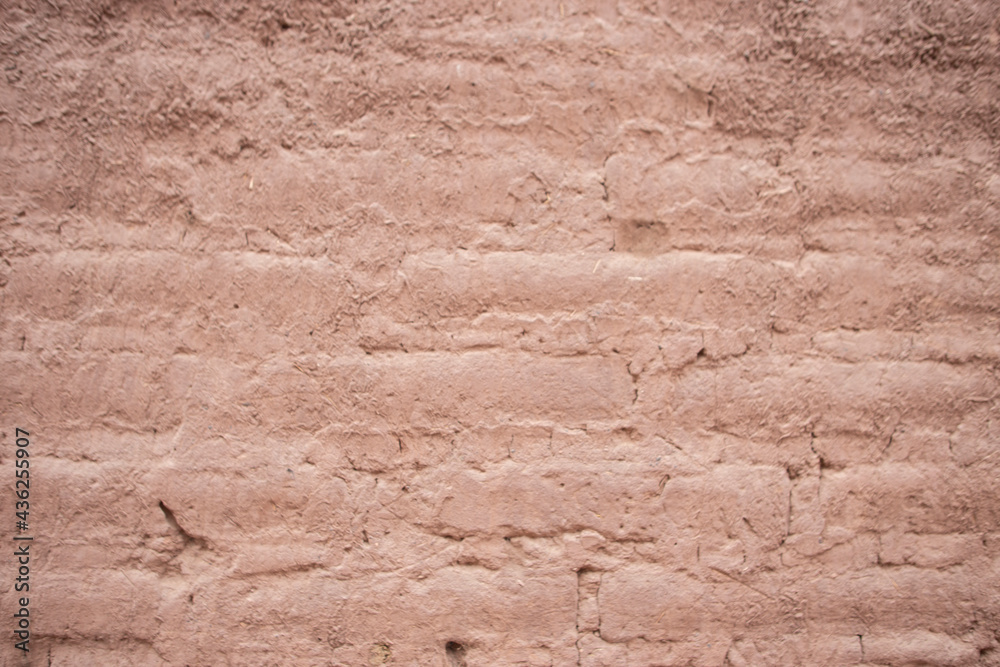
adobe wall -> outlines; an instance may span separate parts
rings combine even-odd
[[[15,427],[31,432],[31,665],[173,665],[1000,665],[1000,170],[1000,3],[994,2],[560,0],[304,2],[48,2],[4,3],[0,25],[0,500],[6,545],[14,535]],[[15,550],[4,546],[0,564],[2,664],[23,664],[13,640]]]

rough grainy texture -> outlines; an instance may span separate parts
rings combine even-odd
[[[13,428],[32,432],[32,665],[81,665],[1000,665],[1000,4],[995,0],[757,0],[550,0],[296,2],[7,0],[0,25],[0,468],[4,530],[13,525]],[[3,583],[0,636],[9,637],[15,594]],[[0,582],[14,579],[12,549],[3,548]],[[0,650],[5,664],[22,664],[8,637]]]

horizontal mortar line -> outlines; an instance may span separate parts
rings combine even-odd
[[[937,281],[927,274],[940,273],[973,277],[976,269],[1000,266],[1000,262],[979,262],[967,267],[944,266],[929,267],[917,262],[901,266],[894,266],[888,256],[859,254],[850,252],[808,252],[791,260],[767,258],[755,255],[677,249],[649,256],[627,252],[533,253],[524,251],[454,252],[426,251],[404,255],[397,272],[419,271],[476,270],[485,271],[485,275],[505,273],[522,268],[544,268],[555,274],[588,274],[585,278],[600,281],[608,281],[607,271],[611,269],[618,273],[628,270],[639,272],[674,268],[681,271],[700,261],[707,265],[722,266],[745,262],[776,268],[798,279],[804,258],[810,255],[823,258],[821,266],[836,266],[839,260],[879,260],[885,273],[903,275],[910,284],[929,283],[936,286]],[[119,268],[108,263],[117,260],[124,266],[134,267],[145,259],[168,259],[174,262],[166,273],[183,271],[189,274],[216,271],[227,262],[238,269],[307,268],[348,274],[365,273],[335,260],[337,255],[308,256],[247,251],[218,251],[190,252],[171,250],[140,250],[117,248],[110,251],[66,250],[11,258],[14,272],[25,270],[18,265],[31,264],[38,268],[49,265],[62,271],[100,266],[104,270]],[[199,261],[193,266],[177,264],[177,258],[195,258]],[[907,276],[907,267],[918,267],[918,276]],[[76,266],[67,266],[65,261],[79,261]]]
[[[62,362],[140,357],[146,362],[141,367],[152,368],[170,363],[177,358],[195,358],[204,364],[224,362],[226,367],[252,371],[255,376],[281,370],[294,371],[309,375],[343,367],[353,368],[368,364],[377,365],[398,360],[416,363],[424,359],[473,358],[536,361],[542,359],[556,365],[572,366],[572,361],[620,360],[624,364],[633,358],[629,353],[609,351],[605,353],[595,350],[585,353],[550,353],[513,347],[496,346],[492,348],[446,349],[402,351],[396,350],[367,354],[359,347],[353,347],[350,354],[330,355],[320,352],[306,356],[272,355],[265,358],[249,355],[242,357],[206,354],[209,350],[163,354],[150,357],[150,350],[64,350],[59,353]],[[777,366],[780,362],[795,361],[794,366],[799,368],[836,366],[929,365],[966,366],[990,360],[999,355],[988,351],[971,353],[968,360],[956,360],[928,355],[918,357],[884,354],[855,359],[844,358],[843,353],[835,351],[821,352],[805,343],[799,350],[780,353],[768,351],[750,352],[722,357],[716,361],[700,364],[699,368],[719,368],[729,366]],[[0,350],[0,361],[18,361],[39,359],[35,351]],[[671,333],[658,334],[662,343],[669,344]],[[637,341],[647,339],[647,335],[635,336]],[[318,368],[309,368],[316,363]],[[67,372],[76,372],[76,367]]]
[[[490,348],[418,349],[407,352],[373,350],[371,354],[330,357],[339,361],[369,359],[381,361],[419,357],[440,359],[450,357],[460,358],[480,353],[507,358],[521,354],[530,356],[532,360],[543,359],[557,361],[576,359],[613,359],[621,357],[625,361],[632,360],[632,355],[580,353],[574,351],[560,352],[530,351],[498,345]],[[938,364],[958,367],[983,365],[1000,359],[1000,351],[972,352],[965,358],[949,358],[944,350],[934,354],[866,354],[853,358],[837,352],[818,353],[810,347],[804,347],[799,351],[807,355],[804,360],[851,366],[906,363],[933,365]],[[142,357],[149,360],[142,367],[150,368],[171,363],[176,358],[190,358],[205,362],[228,362],[230,367],[254,369],[260,361],[251,355],[237,357],[207,354],[211,349],[198,351],[155,356],[156,349],[152,349],[122,351],[97,349],[75,352],[69,359],[92,361],[134,357]],[[711,368],[715,369],[785,358],[792,358],[792,354],[776,356],[768,353],[745,353],[724,356],[697,364],[697,368]],[[0,360],[22,360],[38,356],[34,350],[0,352]],[[293,360],[301,358],[276,356],[269,360]],[[315,369],[304,374],[320,373],[324,369]],[[692,360],[684,366],[694,368],[696,363]],[[662,342],[669,343],[669,337],[664,337]]]
[[[765,258],[738,252],[717,252],[687,249],[675,249],[665,252],[648,255],[637,253],[612,251],[544,252],[532,252],[524,250],[493,250],[483,251],[426,249],[418,252],[406,253],[403,257],[412,261],[428,258],[447,261],[452,258],[460,258],[472,263],[477,259],[521,257],[543,260],[557,258],[564,260],[612,259],[616,262],[644,264],[655,263],[661,258],[703,257],[713,259],[750,260],[766,264],[791,264],[795,262]],[[41,251],[22,256],[8,255],[11,260],[35,259],[40,257],[58,259],[66,257],[84,259],[91,258],[98,259],[103,263],[111,259],[126,259],[190,257],[214,261],[220,258],[233,259],[244,258],[257,261],[266,259],[278,264],[309,263],[340,267],[339,263],[333,260],[338,254],[307,255],[238,249],[234,250],[208,250],[188,251],[172,249],[149,249],[115,246],[109,249],[92,249],[62,248],[52,251]],[[817,252],[818,255],[830,255],[870,259],[871,255],[846,252],[841,253]],[[426,266],[433,267],[436,261],[423,261]]]
[[[447,315],[436,319],[437,330],[425,321],[393,319],[391,323],[411,331],[433,331],[443,336],[458,332],[495,333],[502,334],[526,323],[536,327],[556,327],[566,324],[588,323],[592,318],[588,311],[577,308],[562,307],[546,310],[529,311],[500,309],[467,315]],[[972,332],[1000,342],[1000,336],[991,317],[977,324],[966,317],[960,321],[948,320],[921,323],[914,328],[826,326],[781,335],[787,336],[841,334],[849,340],[875,334],[888,334],[895,339],[908,338],[911,343],[929,340],[947,333],[967,335]],[[24,311],[6,312],[4,320],[8,325],[29,324],[59,328],[80,326],[87,317],[115,315],[127,321],[113,320],[106,328],[121,329],[126,323],[132,328],[155,332],[169,329],[169,327],[155,327],[156,323],[166,321],[173,326],[178,311],[162,312],[150,317],[148,304],[137,301],[108,307],[101,306],[71,319],[49,317]],[[726,332],[738,332],[750,324],[735,325],[700,319],[683,319],[679,317],[651,314],[638,321],[639,326],[647,322],[655,326],[618,336],[625,341],[653,336],[681,335],[706,330]],[[601,312],[600,319],[637,321],[635,316]],[[336,348],[353,353],[367,349],[361,343],[347,342]],[[201,355],[198,350],[176,351],[171,350],[168,356]],[[140,317],[122,308],[133,304],[146,316]],[[338,340],[351,341],[354,331],[338,335]],[[691,327],[691,330],[671,330],[670,326]],[[606,301],[587,304],[594,307],[604,305]],[[456,325],[456,332],[441,326]],[[27,354],[32,350],[7,350]],[[315,353],[331,356],[328,350]],[[135,352],[131,349],[120,349],[124,353]],[[227,324],[233,321],[219,320],[219,324]],[[483,347],[492,349],[498,346],[490,344]],[[278,329],[265,331],[274,334]],[[309,327],[321,332],[320,327]],[[142,354],[149,352],[144,346]],[[101,351],[105,348],[92,348]]]

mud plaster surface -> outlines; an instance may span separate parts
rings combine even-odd
[[[0,475],[12,481],[14,427],[32,432],[32,665],[1000,665],[1000,415],[998,411],[1000,272],[1000,5],[994,1],[664,2],[650,1],[88,2],[53,0],[0,5]],[[21,664],[8,638],[0,648],[2,664]],[[9,620],[15,594],[3,583],[0,606]],[[13,525],[13,493],[2,492],[0,508]],[[3,581],[16,569],[4,548]]]

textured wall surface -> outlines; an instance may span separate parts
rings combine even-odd
[[[210,0],[143,2],[2,2],[0,36],[0,500],[6,545],[14,527],[14,428],[31,432],[31,665],[86,665],[1000,665],[1000,4],[995,0],[719,0],[528,0],[239,3]],[[12,640],[14,549],[3,547],[0,565],[2,664],[23,664]]]

